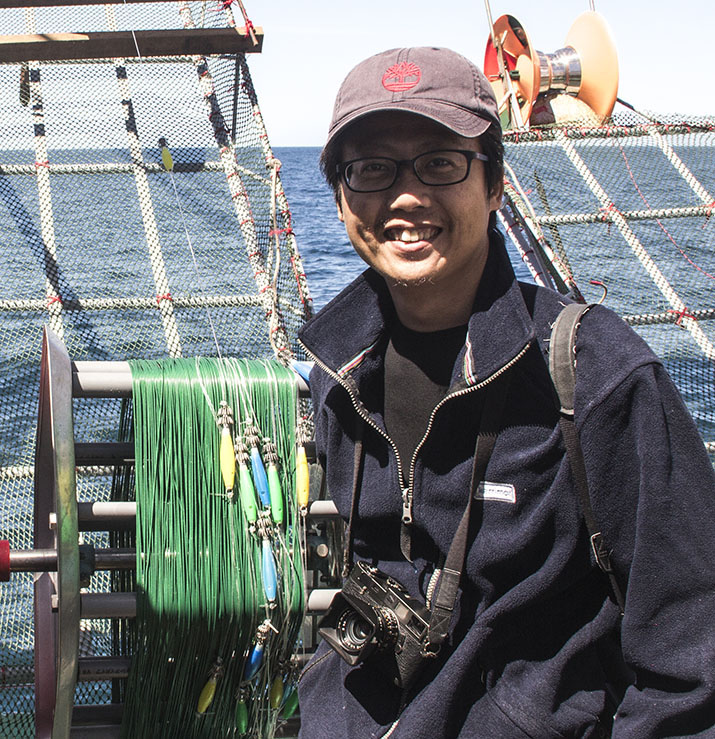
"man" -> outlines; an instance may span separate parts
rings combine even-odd
[[[576,425],[583,450],[591,499],[626,600],[623,616],[607,578],[595,563],[558,422],[558,407],[546,360],[551,326],[567,300],[549,290],[517,283],[494,223],[502,195],[502,144],[497,107],[487,79],[469,61],[444,48],[390,50],[362,62],[348,75],[339,92],[322,164],[353,247],[370,268],[303,328],[302,341],[316,365],[310,380],[315,406],[317,448],[330,493],[345,520],[350,578],[366,571],[393,590],[402,585],[414,601],[374,617],[383,648],[359,654],[368,632],[346,599],[327,620],[354,666],[324,642],[300,679],[301,735],[306,739],[495,737],[632,737],[715,736],[715,642],[714,473],[694,425],[658,358],[616,315],[597,305],[584,314],[577,336]],[[403,642],[406,624],[414,627],[415,640]]]

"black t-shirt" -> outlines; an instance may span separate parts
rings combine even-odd
[[[455,361],[464,344],[467,325],[434,332],[421,332],[410,330],[396,320],[392,327],[390,342],[386,348],[384,375],[384,418],[387,431],[396,444],[402,461],[403,475],[407,478],[413,453],[425,432],[431,412],[445,395],[449,387]]]

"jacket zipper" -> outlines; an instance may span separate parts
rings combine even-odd
[[[412,506],[415,464],[417,456],[421,447],[430,433],[436,413],[443,404],[454,398],[463,396],[471,392],[482,389],[512,367],[526,352],[531,344],[527,343],[512,359],[488,377],[477,384],[445,396],[435,407],[430,416],[427,427],[423,436],[416,447],[411,460],[409,482],[408,487],[403,492],[403,522],[407,524],[412,522]]]
[[[361,408],[362,404],[357,398],[349,384],[320,360],[301,342],[299,342],[308,355],[324,371],[347,391],[354,407],[359,416],[370,426],[388,441],[395,453],[398,467],[398,478],[400,481],[400,487],[402,491],[403,509],[403,520],[407,509],[411,518],[411,492],[409,488],[402,488],[401,482],[403,478],[402,471],[402,462],[396,445],[389,435],[376,424],[370,417],[368,413]]]
[[[415,464],[417,455],[421,447],[430,433],[437,410],[449,400],[483,388],[509,369],[522,358],[529,348],[530,343],[526,344],[512,359],[489,376],[477,384],[445,396],[435,407],[430,416],[427,427],[413,454],[410,464],[408,487],[402,488],[402,462],[396,445],[389,435],[378,426],[361,408],[361,404],[356,397],[351,387],[336,373],[328,367],[300,342],[301,346],[319,367],[346,389],[357,413],[362,419],[388,441],[395,453],[397,462],[402,499],[402,523],[408,526],[413,523],[413,493]]]

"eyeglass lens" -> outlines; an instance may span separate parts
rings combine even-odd
[[[391,158],[381,157],[364,158],[348,163],[344,171],[345,180],[351,189],[364,192],[375,191],[389,188],[396,181],[399,164],[412,165],[413,170],[422,183],[429,185],[444,185],[457,183],[465,179],[469,170],[470,160],[465,153],[458,151],[444,150],[425,153],[413,159],[399,162]]]

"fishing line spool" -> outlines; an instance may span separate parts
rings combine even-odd
[[[36,457],[35,550],[1,552],[7,571],[36,571],[35,588],[36,646],[35,661],[37,736],[67,735],[117,737],[126,696],[123,680],[129,674],[130,658],[125,654],[80,657],[83,618],[135,619],[138,600],[134,592],[89,593],[82,590],[95,570],[110,569],[117,574],[135,569],[136,553],[129,547],[99,548],[80,544],[81,530],[122,531],[130,535],[135,532],[136,504],[129,502],[76,502],[75,468],[87,465],[132,465],[135,457],[133,443],[89,444],[73,441],[72,398],[130,397],[131,376],[127,362],[71,362],[62,343],[47,330],[44,337]],[[200,678],[194,676],[192,714],[210,716],[213,704],[229,682],[223,678],[240,663],[248,666],[261,651],[265,660],[271,658],[271,640],[282,625],[273,616],[276,611],[261,584],[261,614],[248,635],[242,635],[242,659],[236,659],[235,650],[222,647],[223,654],[201,655],[210,663]],[[284,543],[275,545],[276,530],[282,530],[283,543],[291,513],[287,505],[282,523],[261,503],[260,522],[249,535],[253,540],[253,577],[258,584],[265,575],[267,548],[275,561],[278,593],[294,585],[281,578]],[[297,665],[289,660],[293,643],[283,646],[281,663],[262,670],[261,663],[249,669],[263,674],[260,699],[274,714],[295,699],[289,674]],[[337,517],[333,505],[325,501],[315,501],[309,509],[308,561],[324,560],[340,549],[315,527],[315,520]],[[114,681],[120,687],[110,705],[73,706],[76,680]],[[239,726],[256,718],[250,700],[256,700],[255,676],[236,682],[232,711]],[[306,606],[309,613],[324,611],[335,591],[315,589],[309,595]],[[265,457],[269,467],[286,452],[273,430]],[[221,481],[213,503],[240,511],[239,495],[230,502]],[[194,389],[200,403],[204,402],[202,391]]]

